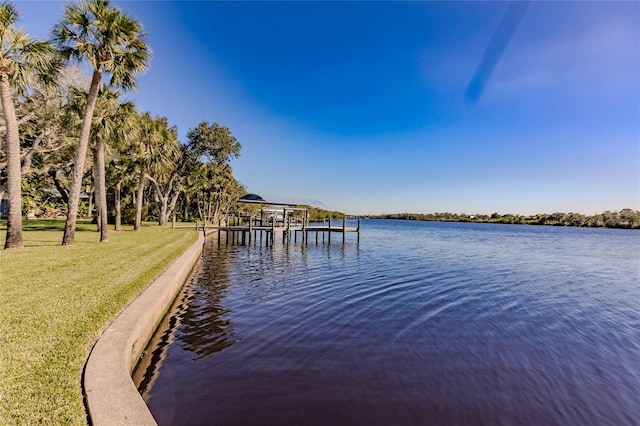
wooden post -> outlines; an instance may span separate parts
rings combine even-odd
[[[329,218],[328,221],[328,242],[330,245],[331,241],[331,218]]]
[[[172,216],[172,229],[174,229],[176,224],[176,216],[175,211]]]
[[[342,238],[343,244],[345,243],[346,233],[346,215],[343,219],[343,225]]]
[[[303,220],[302,233],[302,242],[304,243],[308,238],[307,232],[306,231],[308,224],[308,210],[305,211],[305,216]]]
[[[289,243],[290,242],[291,230],[290,231],[291,223],[291,218],[289,217],[287,217],[286,210],[285,208],[285,213],[284,220],[286,223],[286,231],[287,243]]]

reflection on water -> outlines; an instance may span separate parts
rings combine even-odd
[[[207,260],[202,268],[200,273],[197,277],[198,282],[207,282],[206,286],[195,285],[191,287],[184,302],[189,307],[180,315],[179,345],[182,349],[193,353],[195,359],[220,351],[234,344],[237,338],[234,332],[233,325],[229,318],[230,308],[223,306],[222,301],[226,296],[230,284],[226,251],[209,250]]]
[[[227,258],[228,252],[224,250],[211,250],[211,238],[206,245],[206,261],[198,264],[189,282],[178,296],[159,326],[158,331],[148,347],[153,349],[151,354],[145,354],[134,372],[134,381],[146,399],[146,390],[151,387],[157,369],[165,359],[168,345],[176,341],[180,348],[193,354],[194,360],[222,350],[234,344],[236,340],[233,325],[229,319],[230,308],[223,307],[221,302],[224,298],[230,285]]]
[[[518,424],[599,425],[640,424],[640,350],[639,233],[630,231],[466,224],[366,221],[360,243],[332,244],[220,245],[208,239],[202,268],[179,300],[164,341],[153,354],[160,361],[151,364],[141,388],[159,424]]]

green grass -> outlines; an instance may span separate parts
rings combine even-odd
[[[130,227],[121,232],[109,231],[109,243],[99,243],[95,225],[82,221],[78,223],[75,246],[60,247],[64,222],[55,220],[29,220],[23,222],[25,248],[14,250],[0,250],[0,424],[86,424],[86,417],[82,399],[81,376],[86,359],[93,344],[114,317],[198,237],[195,230],[162,228],[148,224],[139,232],[132,232]],[[4,245],[6,224],[3,220],[0,224],[0,241]]]

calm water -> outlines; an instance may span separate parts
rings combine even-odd
[[[364,220],[359,244],[351,234],[344,245],[335,237],[330,246],[320,243],[261,246],[218,246],[215,238],[207,241],[203,265],[177,303],[148,369],[140,388],[160,425],[334,425],[338,424],[547,425],[640,425],[640,232],[621,230]]]

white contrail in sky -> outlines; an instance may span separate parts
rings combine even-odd
[[[473,103],[477,102],[481,96],[490,77],[508,44],[520,23],[531,1],[511,1],[483,54],[482,58],[465,92],[465,98],[468,102]]]

